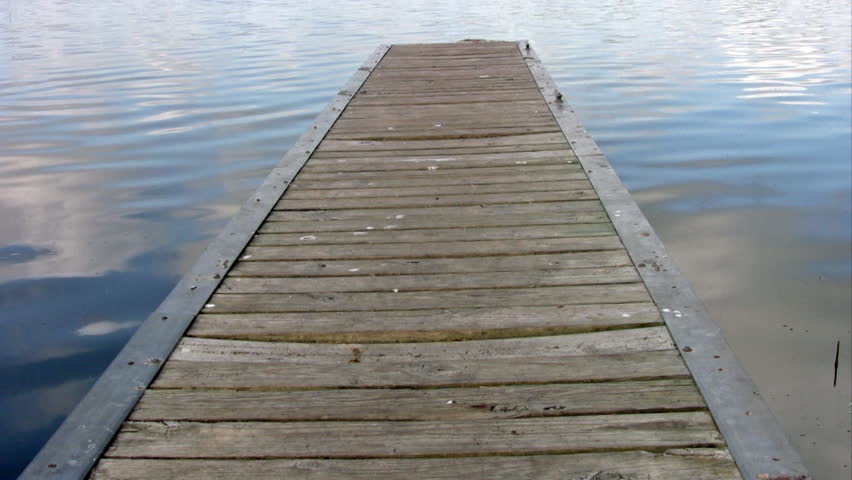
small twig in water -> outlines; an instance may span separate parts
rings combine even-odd
[[[839,354],[840,342],[838,339],[836,346],[836,351],[834,363],[834,377],[833,386],[836,387],[837,383],[837,375],[839,363]]]

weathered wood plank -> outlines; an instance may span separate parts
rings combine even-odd
[[[534,100],[518,100],[507,102],[471,103],[461,109],[455,104],[417,105],[397,105],[363,106],[344,111],[341,117],[350,119],[379,115],[385,117],[431,115],[435,114],[468,115],[496,112],[521,115],[528,113],[542,114],[548,112],[547,107],[539,99]],[[542,141],[533,143],[551,143],[565,140],[560,134],[535,135]],[[379,87],[387,85],[407,85],[416,84],[421,81],[415,79],[402,79],[391,82],[377,82]],[[468,82],[464,80],[423,80],[431,85],[438,83],[456,84]],[[472,146],[481,145],[497,145],[481,142],[462,142],[466,145]],[[513,140],[530,143],[532,139],[526,139],[520,136]],[[515,143],[504,140],[500,145]],[[359,144],[352,144],[348,147],[359,148]],[[407,147],[400,146],[399,150]],[[497,81],[501,79],[490,79]],[[439,143],[437,147],[443,146]]]
[[[504,65],[476,65],[486,70],[491,71],[493,75],[482,76],[468,75],[453,75],[457,73],[465,74],[471,71],[470,67],[459,66],[440,68],[413,65],[403,68],[377,69],[376,73],[381,75],[375,77],[369,86],[360,91],[373,91],[378,87],[389,85],[405,85],[405,80],[410,81],[412,86],[429,88],[435,84],[445,84],[452,85],[457,82],[487,86],[502,82],[515,84],[522,88],[528,88],[530,84],[525,79],[521,68],[517,65],[502,64]],[[440,72],[434,78],[428,76],[430,72]]]
[[[538,165],[527,165],[519,164],[511,166],[459,168],[444,169],[440,168],[427,168],[434,165],[423,165],[420,170],[410,171],[365,171],[313,172],[307,171],[301,172],[297,180],[329,180],[333,181],[365,179],[378,180],[384,180],[396,178],[427,178],[449,176],[456,178],[468,177],[482,177],[492,175],[533,175],[570,174],[583,173],[578,164],[565,162],[560,164]],[[463,178],[462,181],[469,180]]]
[[[609,223],[558,224],[554,225],[511,227],[479,227],[475,226],[460,228],[439,228],[415,229],[399,229],[399,224],[384,222],[376,226],[361,223],[360,229],[353,231],[317,233],[307,235],[300,233],[262,233],[254,238],[251,245],[258,246],[313,245],[377,243],[408,243],[452,241],[503,240],[514,240],[544,238],[588,237],[599,235],[614,235],[615,231]]]
[[[478,175],[474,172],[468,172],[464,175],[435,175],[395,176],[367,175],[360,178],[337,180],[333,177],[313,180],[303,177],[293,184],[295,190],[306,189],[367,188],[401,187],[412,186],[470,185],[509,184],[532,183],[550,181],[574,181],[587,179],[583,171],[555,171],[549,170],[544,172],[522,173],[513,174],[509,173],[484,174]]]
[[[479,82],[470,81],[463,84],[443,84],[427,83],[421,82],[417,84],[392,86],[391,85],[375,86],[367,90],[362,90],[363,93],[376,94],[382,94],[386,93],[397,94],[425,93],[426,94],[440,94],[454,92],[476,90],[483,93],[488,93],[493,92],[498,93],[509,92],[528,88],[528,84],[524,82],[499,82],[493,81],[486,84]]]
[[[535,233],[538,225],[555,226],[567,232],[598,231],[593,227],[580,225],[609,223],[607,215],[601,211],[553,214],[543,213],[535,217],[520,215],[464,215],[455,217],[438,215],[407,215],[401,214],[364,216],[342,220],[290,220],[287,215],[294,212],[276,212],[260,230],[261,234],[291,233],[315,234],[319,232],[345,232],[344,236],[356,243],[366,243],[356,239],[363,234],[353,235],[352,232],[375,232],[379,230],[398,231],[433,229],[469,229],[468,236],[457,240],[483,240],[482,235],[489,235],[488,229],[498,232],[497,226],[507,231],[498,235],[505,239],[511,237],[513,229],[520,231],[517,227],[527,227]],[[392,242],[405,242],[408,236],[401,234],[392,236]],[[525,232],[516,237],[543,238],[540,234]],[[446,232],[442,238],[450,238],[453,234]],[[315,235],[325,241],[331,237]]]
[[[534,152],[543,151],[566,151],[567,144],[563,143],[553,143],[536,145],[531,144],[525,145],[488,146],[474,147],[409,149],[401,150],[325,151],[313,153],[312,158],[344,158],[362,156],[389,156],[410,155],[430,155],[492,153]]]
[[[662,380],[582,384],[520,385],[504,387],[453,388],[447,389],[351,389],[320,391],[276,391],[152,390],[143,397],[129,417],[133,421],[246,421],[373,420],[377,421],[528,418],[551,416],[641,413],[698,410],[705,408],[703,401],[691,379],[666,379]]]
[[[420,360],[405,362],[349,362],[345,364],[208,362],[169,360],[154,383],[152,388],[243,389],[288,389],[405,387],[418,388],[459,386],[581,382],[623,381],[635,379],[688,378],[689,373],[676,350],[613,355],[587,356],[544,357],[455,360],[451,361]],[[350,358],[355,359],[356,352],[352,352]]]
[[[375,70],[373,76],[370,78],[371,82],[382,80],[386,78],[407,77],[414,77],[420,79],[438,79],[460,75],[479,80],[490,78],[491,76],[508,77],[514,77],[518,73],[529,73],[528,68],[521,63],[514,65],[504,65],[494,66],[480,65],[464,67],[456,67],[435,69],[430,67],[401,69],[389,69],[379,68]],[[493,54],[489,54],[485,57],[496,58],[500,58]],[[456,60],[470,58],[468,55],[464,57],[455,57]],[[429,57],[433,59],[445,59],[438,57]],[[452,58],[445,57],[447,60]]]
[[[492,58],[488,58],[470,57],[470,58],[448,59],[416,59],[412,58],[402,59],[387,59],[388,63],[382,66],[381,70],[386,72],[397,70],[435,70],[439,69],[443,70],[456,69],[467,69],[473,66],[480,66],[486,68],[508,67],[511,68],[522,64],[516,59],[507,57],[503,58],[496,57]],[[517,78],[523,78],[522,74],[518,74]],[[529,72],[525,75],[529,76]]]
[[[661,324],[659,313],[653,304],[645,303],[607,305],[573,305],[542,307],[504,307],[370,312],[369,321],[365,321],[363,312],[317,312],[262,314],[200,314],[187,332],[188,336],[197,337],[298,342],[369,343],[450,341],[572,334],[619,328],[636,328]]]
[[[504,99],[519,100],[533,100],[541,97],[541,93],[538,89],[527,86],[513,90],[493,93],[474,90],[456,90],[444,93],[426,93],[421,95],[409,93],[383,93],[379,91],[370,91],[366,89],[361,90],[352,101],[356,102],[363,101],[369,102],[381,100],[395,100],[416,101],[420,99],[442,99],[453,100],[468,97],[485,100],[492,99],[499,101]],[[422,71],[412,70],[404,72],[400,71],[394,72],[387,71],[378,73],[373,76],[377,80],[382,79],[417,80],[424,76]],[[442,75],[441,79],[454,77],[478,79],[477,71],[457,69]],[[500,71],[491,69],[491,73],[498,76]]]
[[[516,102],[522,102],[531,101],[540,98],[540,93],[533,89],[499,92],[467,92],[461,95],[459,92],[422,94],[398,93],[384,95],[380,94],[360,94],[353,104],[360,106],[376,108],[410,105],[434,106],[446,105],[495,104],[505,104],[510,105]]]
[[[378,261],[372,259],[287,261],[253,261],[252,257],[246,258],[237,262],[229,273],[228,277],[253,276],[291,276],[295,277],[381,275],[470,273],[489,272],[512,272],[534,270],[546,270],[564,268],[590,268],[632,266],[632,262],[624,250],[610,250],[588,252],[451,258],[432,258],[382,259]]]
[[[470,67],[459,66],[442,68],[439,70],[444,72],[433,79],[427,76],[430,71],[439,71],[438,69],[427,66],[410,65],[404,68],[377,69],[376,72],[383,75],[375,78],[367,88],[363,88],[361,91],[371,91],[388,85],[428,88],[437,84],[452,85],[457,83],[481,85],[485,87],[501,83],[512,84],[522,88],[528,88],[529,84],[523,74],[516,73],[523,71],[516,65],[502,64],[504,65],[477,65],[485,69],[493,71],[494,75],[481,78],[473,76],[453,77],[452,73],[470,71]],[[507,68],[506,73],[498,73],[497,69]],[[399,78],[406,75],[410,76],[407,78]],[[406,85],[405,80],[411,82]]]
[[[423,61],[434,60],[463,60],[471,58],[507,60],[517,60],[516,52],[507,51],[502,49],[489,48],[482,50],[451,50],[436,52],[438,51],[421,51],[417,53],[402,53],[398,52],[387,57],[398,61],[413,60]],[[473,67],[464,66],[442,68],[438,69],[427,67],[417,69],[426,72],[434,72],[438,74],[456,69],[469,69]],[[388,71],[380,66],[376,71]],[[487,66],[478,65],[475,67],[484,68],[488,68]],[[522,62],[517,62],[522,66],[524,66]],[[508,67],[502,66],[499,68],[506,68]],[[510,66],[509,68],[519,68]]]
[[[421,95],[413,94],[373,95],[364,94],[357,96],[351,104],[359,106],[386,106],[409,105],[446,105],[455,104],[488,103],[523,101],[535,100],[541,97],[537,90],[529,89],[515,92],[510,92],[503,94],[485,94],[468,91],[466,95],[454,94]]]
[[[353,363],[353,350],[358,350],[357,360],[362,363],[376,364],[391,362],[433,361],[460,361],[474,359],[512,359],[625,354],[641,352],[671,350],[673,345],[665,327],[655,326],[643,328],[613,330],[565,335],[487,340],[473,340],[466,342],[385,343],[367,344],[341,344],[243,341],[196,338],[184,338],[170,358],[177,361],[213,362],[226,363],[236,362],[247,363],[305,363],[339,365]]]
[[[374,70],[377,76],[371,79],[369,84],[362,86],[363,90],[383,83],[388,78],[407,76],[425,83],[430,80],[439,81],[446,77],[452,77],[456,74],[461,73],[468,74],[474,71],[474,75],[468,75],[463,78],[483,84],[487,84],[497,79],[514,81],[524,85],[527,89],[531,86],[529,70],[524,71],[522,62],[514,62],[498,56],[493,56],[479,60],[486,60],[474,65],[464,65],[463,62],[476,58],[468,56],[455,58],[447,57],[430,57],[426,59],[410,59],[396,58],[397,66],[393,68],[387,68],[381,67]],[[424,64],[431,61],[437,61],[444,65],[438,66]],[[475,75],[477,69],[488,72],[489,74]],[[409,60],[423,62],[420,64],[409,63]],[[448,62],[456,63],[451,66]],[[494,60],[492,64],[489,60]]]
[[[368,130],[344,129],[329,135],[325,138],[340,140],[423,140],[445,138],[471,138],[489,136],[497,136],[554,132],[553,126],[518,126],[513,127],[467,128],[433,128],[429,130],[425,129],[399,129],[373,128]]]
[[[473,66],[519,65],[524,65],[523,61],[520,57],[507,55],[503,57],[481,57],[478,55],[472,55],[466,58],[450,58],[432,57],[428,58],[416,57],[403,58],[398,56],[391,56],[384,59],[379,69],[386,69],[413,67],[439,68],[443,69],[456,67],[463,68],[469,68]]]
[[[432,68],[385,69],[377,69],[371,80],[372,86],[408,80],[432,80],[436,81],[460,79],[481,82],[491,79],[516,79],[519,73],[523,73],[524,66],[499,65],[501,66],[481,66],[470,68],[450,68],[437,70]],[[534,91],[528,87],[526,91]]]
[[[362,130],[368,128],[373,129],[377,132],[390,130],[421,129],[428,132],[442,131],[442,129],[477,128],[546,126],[553,127],[553,119],[545,114],[512,112],[488,112],[477,114],[458,114],[430,113],[386,116],[377,111],[341,119],[338,127],[343,131],[355,128]],[[484,153],[488,153],[490,149],[503,149],[509,147],[514,147],[513,151],[527,151],[544,150],[543,146],[554,144],[544,144],[535,149],[535,144],[525,144],[520,146],[516,145],[485,147],[445,147],[437,150],[459,149],[480,150]],[[522,121],[511,122],[508,118],[522,118]],[[533,148],[518,148],[527,145]],[[401,154],[408,150],[399,150]]]
[[[326,159],[318,158],[312,160],[308,166],[312,168],[347,165],[343,166],[356,165],[364,168],[376,165],[413,164],[423,164],[428,162],[443,163],[450,165],[461,165],[465,168],[504,166],[520,165],[524,163],[516,163],[526,161],[528,165],[533,165],[535,160],[542,161],[550,161],[557,159],[567,163],[573,163],[577,161],[577,157],[572,152],[564,150],[515,153],[487,153],[456,155],[437,155],[431,156],[401,155],[390,157],[385,156],[377,157],[361,157]]]
[[[373,162],[360,164],[358,157],[324,159],[335,163],[318,164],[314,167],[303,169],[304,178],[308,180],[317,179],[338,180],[365,177],[423,177],[424,172],[429,172],[430,176],[453,175],[474,178],[508,174],[523,175],[532,175],[555,172],[570,173],[582,173],[580,166],[573,161],[561,155],[553,155],[546,158],[524,160],[525,156],[502,161],[482,160],[469,155],[457,157],[447,156],[430,158],[410,156],[380,157],[363,157]],[[564,151],[536,152],[531,153],[564,154]],[[586,180],[586,177],[578,176],[573,180]],[[390,162],[376,161],[386,157]],[[560,179],[549,179],[544,181],[557,181]]]
[[[707,412],[673,412],[666,413],[508,419],[499,421],[467,420],[417,422],[221,422],[213,423],[179,422],[167,425],[161,422],[126,422],[104,457],[211,458],[269,457],[284,458],[333,457],[338,458],[444,456],[503,454],[586,452],[633,449],[722,446],[723,442]]]
[[[510,47],[515,49],[513,53],[517,54],[517,45],[515,41],[483,40],[476,40],[472,41],[449,42],[439,43],[426,43],[396,44],[392,46],[390,51],[395,55],[403,56],[408,55],[419,57],[426,55],[450,55],[446,52],[489,52],[493,51],[508,52]]]
[[[392,130],[414,130],[433,131],[442,129],[479,128],[492,128],[537,127],[545,126],[552,127],[554,123],[552,116],[536,114],[515,118],[474,118],[470,116],[452,115],[442,115],[397,117],[391,118],[381,117],[345,119],[338,120],[332,131],[338,132],[351,131],[364,131],[368,129],[373,131]],[[400,95],[406,92],[399,92]]]
[[[488,41],[479,43],[459,42],[452,44],[443,44],[438,48],[432,48],[433,44],[427,44],[395,45],[391,47],[391,51],[394,58],[426,58],[441,57],[464,56],[462,57],[485,55],[483,56],[500,55],[508,56],[517,55],[517,45],[514,46],[515,50],[511,52],[510,45],[513,42],[494,42]]]
[[[609,285],[518,288],[502,290],[474,289],[430,292],[405,291],[381,293],[371,292],[350,292],[283,294],[237,294],[217,293],[212,296],[209,305],[216,305],[216,312],[228,313],[326,311],[415,310],[419,309],[554,305],[644,302],[650,300],[642,283]],[[212,312],[214,307],[206,307],[203,312]]]
[[[593,189],[587,180],[575,180],[573,181],[559,181],[502,185],[457,185],[449,186],[368,188],[325,190],[307,189],[298,189],[288,190],[284,198],[293,199],[359,198],[364,197],[382,198],[402,196],[451,195],[467,195],[495,193],[521,193],[551,191],[589,190]]]
[[[402,77],[424,81],[433,80],[437,81],[446,78],[458,78],[458,73],[462,73],[461,78],[468,79],[483,83],[496,79],[510,80],[524,82],[529,74],[528,70],[524,71],[525,65],[507,57],[494,55],[486,58],[476,56],[456,57],[431,57],[430,59],[396,58],[397,65],[375,69],[376,77],[371,79],[371,86]],[[475,75],[477,69],[490,72],[492,74]],[[470,66],[463,63],[469,60],[480,62]]]
[[[423,52],[416,54],[398,52],[388,57],[397,61],[412,60],[424,61],[433,60],[461,60],[469,58],[476,58],[485,59],[494,58],[503,60],[506,59],[518,60],[516,53],[499,49],[489,48],[481,51],[477,50],[457,50],[444,52],[430,51],[430,53]],[[437,73],[443,72],[449,69],[428,69],[433,70]],[[457,68],[473,68],[471,67],[454,67]],[[376,70],[382,70],[380,65]],[[522,66],[524,62],[519,62]]]
[[[674,449],[661,453],[638,451],[550,455],[516,456],[492,456],[461,458],[306,460],[192,460],[102,459],[93,474],[93,480],[146,480],[152,478],[179,478],[187,480],[230,480],[234,478],[248,477],[257,480],[268,480],[284,478],[295,480],[335,480],[343,478],[355,480],[397,480],[403,478],[427,478],[439,480],[514,480],[525,479],[548,480],[592,480],[596,476],[600,479],[610,478],[626,480],[666,480],[679,479],[702,480],[742,480],[728,452],[723,449],[702,448],[698,449]]]
[[[449,148],[488,147],[524,145],[536,145],[559,144],[564,146],[565,138],[562,132],[554,133],[515,135],[495,137],[450,139],[444,140],[395,140],[373,141],[349,140],[335,140],[325,139],[320,145],[317,151],[321,152],[340,151],[349,153],[363,151],[398,151],[411,149],[416,150]],[[470,110],[478,110],[472,106],[464,107]],[[415,109],[415,106],[403,106],[407,109]],[[384,111],[392,107],[381,107]],[[496,110],[493,107],[487,110]]]
[[[634,283],[640,280],[635,268],[631,267],[616,267],[514,272],[510,275],[496,275],[492,273],[432,274],[426,275],[399,275],[375,277],[369,276],[318,277],[314,278],[302,277],[244,277],[226,278],[218,290],[219,293],[246,294],[348,292],[386,292],[395,290],[410,291],[432,291],[480,288],[479,289],[564,286],[575,285],[596,285]]]
[[[572,223],[570,215],[589,214],[597,214],[603,212],[602,204],[596,200],[586,201],[554,202],[539,203],[463,206],[409,207],[402,208],[370,209],[314,210],[286,211],[272,212],[266,221],[271,222],[318,220],[317,225],[324,221],[334,221],[373,218],[378,224],[383,220],[400,220],[414,216],[433,217],[471,216],[480,215],[486,216],[505,215],[527,215],[529,219],[528,223],[536,223],[538,215],[553,214],[566,215],[565,223]],[[580,217],[574,223],[581,222]]]
[[[581,190],[524,192],[487,194],[451,194],[389,197],[305,199],[297,199],[286,197],[280,200],[274,209],[279,210],[348,209],[357,208],[380,208],[434,206],[454,206],[543,202],[554,202],[580,200],[594,200],[598,198],[596,192],[592,189]]]
[[[445,58],[449,59],[461,57],[463,58],[472,57],[482,58],[503,57],[517,59],[517,52],[512,52],[505,49],[505,44],[499,45],[487,45],[482,44],[480,48],[474,49],[458,48],[454,49],[424,50],[400,50],[394,53],[392,58],[399,60],[408,58],[411,59],[424,59]]]
[[[415,157],[409,156],[387,157],[365,157],[330,159],[316,159],[316,163],[312,163],[304,168],[303,172],[334,172],[357,171],[421,170],[431,166],[437,166],[444,169],[510,167],[521,165],[533,166],[546,165],[558,165],[573,164],[577,159],[563,151],[546,151],[504,155],[499,154],[491,155],[474,154],[470,155],[452,156]],[[579,165],[575,165],[579,171]]]
[[[281,247],[265,246],[250,246],[245,249],[243,257],[249,256],[253,261],[282,260],[363,259],[476,257],[476,256],[513,255],[539,253],[561,253],[587,251],[621,250],[623,248],[617,236],[596,236],[594,237],[575,237],[551,239],[519,240],[493,240],[461,242],[425,242],[414,245],[402,243],[338,245],[292,246]]]
[[[491,66],[482,64],[473,66],[464,64],[444,66],[437,68],[433,66],[413,66],[405,69],[422,72],[426,76],[430,71],[439,74],[455,70],[468,70],[472,68],[510,69],[519,70],[518,64],[523,66],[523,62],[517,62],[517,56],[513,56],[512,53],[496,49],[490,49],[489,51],[481,52],[470,50],[459,50],[443,52],[423,52],[416,54],[396,54],[385,58],[391,58],[398,62],[417,61],[421,62],[438,61],[461,61],[470,59],[491,60],[496,60],[507,65],[497,65]],[[382,65],[374,70],[384,72],[393,72],[401,69],[386,68]]]

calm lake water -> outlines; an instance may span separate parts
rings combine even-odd
[[[818,479],[850,478],[850,316],[852,216],[852,93],[850,89],[850,5],[848,0],[794,0],[402,1],[0,0],[0,433],[0,478],[16,476],[142,322],[358,65],[380,43],[454,41],[466,38],[530,39],[560,85],[726,333],[730,343]],[[838,385],[832,387],[835,342],[842,344]]]

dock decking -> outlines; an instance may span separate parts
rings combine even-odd
[[[394,478],[561,479],[678,479],[807,478],[800,461],[702,309],[594,143],[578,125],[526,42],[470,42],[381,47],[356,75],[155,314],[24,474],[76,478],[89,473],[96,479],[187,478],[389,479]],[[60,444],[89,435],[89,444],[74,446]],[[114,405],[113,411],[98,412],[97,405]]]

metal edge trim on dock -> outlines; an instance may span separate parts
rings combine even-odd
[[[118,429],[154,378],[184,333],[294,178],[320,143],[355,94],[391,47],[382,44],[368,58],[315,120],[263,182],[160,305],[145,321],[88,392],[21,474],[18,480],[55,479],[80,479],[86,477]]]
[[[562,100],[555,83],[527,41],[519,41],[517,45],[562,131],[587,174],[650,294],[660,310],[668,328],[699,388],[733,456],[745,479],[794,480],[811,478],[801,459],[748,375],[738,362],[726,341],[721,330],[668,254],[663,244],[600,149],[567,103]]]

